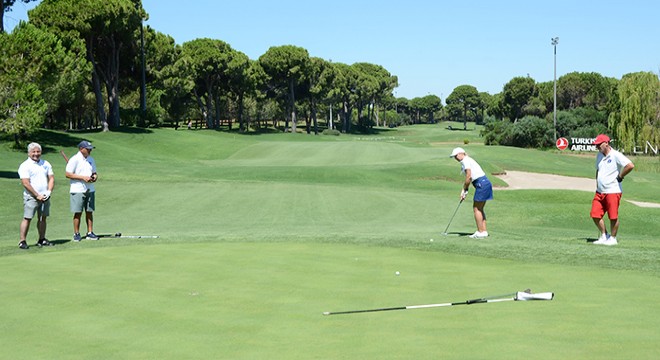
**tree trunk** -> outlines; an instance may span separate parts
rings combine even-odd
[[[343,132],[346,133],[350,132],[351,118],[352,109],[347,101],[344,102],[344,107],[343,111],[344,113]]]
[[[112,37],[107,40],[111,47],[108,65],[105,71],[97,71],[106,86],[108,101],[108,107],[109,111],[108,116],[108,124],[110,128],[118,127],[120,125],[119,104],[119,50],[118,50],[121,45],[117,46],[117,45]]]
[[[239,132],[244,133],[246,130],[246,128],[243,117],[243,110],[244,106],[243,104],[244,96],[242,91],[238,96],[238,114],[239,128]],[[231,127],[230,125],[230,129],[231,131]]]
[[[87,48],[87,57],[92,65],[92,85],[95,96],[98,116],[103,125],[103,131],[105,132],[109,131],[109,126],[107,117],[105,111],[105,106],[102,93],[101,86],[101,82],[99,72],[93,53],[93,42],[88,40],[87,43],[90,44]]]
[[[312,112],[312,118],[314,130],[314,134],[317,135],[318,135],[318,125],[317,114],[316,103],[314,102],[312,102],[311,110]]]
[[[285,124],[284,131],[287,132],[289,131],[289,122],[291,114],[290,109],[290,104],[287,100],[285,119]]]
[[[5,11],[4,0],[0,0],[0,34],[3,34],[4,32],[4,17]]]
[[[208,128],[210,129],[214,127],[213,116],[212,96],[211,91],[210,89],[206,90],[208,91],[206,99],[206,108],[205,110],[206,118],[205,120]]]
[[[292,127],[292,133],[296,133],[297,131],[297,123],[295,105],[295,104],[294,81],[292,77],[289,82],[290,94],[291,117]]]
[[[109,123],[111,128],[116,128],[120,126],[120,113],[119,115],[120,105],[118,91],[118,85],[116,81],[111,82],[113,83],[107,85],[108,96],[109,110]]]
[[[204,120],[205,122],[207,118],[207,116],[206,108],[202,101],[202,98],[199,94],[196,88],[194,88],[193,91],[194,95],[196,99],[199,110],[201,115]],[[196,128],[197,128],[196,124],[195,127]]]

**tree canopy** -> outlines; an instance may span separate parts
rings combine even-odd
[[[298,132],[298,123],[305,120],[307,133],[318,133],[323,126],[345,132],[372,131],[374,126],[424,123],[434,123],[440,120],[461,121],[465,130],[468,122],[499,124],[488,128],[500,131],[506,123],[515,124],[525,118],[518,133],[531,130],[545,138],[545,127],[553,128],[554,82],[537,82],[528,76],[513,77],[497,94],[488,94],[469,84],[458,85],[444,101],[434,94],[409,99],[395,96],[400,79],[381,65],[365,61],[349,64],[339,63],[313,56],[304,48],[290,44],[273,46],[255,60],[220,39],[198,38],[178,45],[172,37],[142,24],[148,16],[138,0],[44,0],[29,13],[29,22],[20,25],[10,34],[2,34],[0,61],[0,131],[20,137],[42,127],[61,129],[101,128],[111,130],[126,125],[149,126],[178,125],[182,120],[203,128],[217,129],[237,123],[241,132],[258,129],[267,121],[279,130]],[[608,131],[626,147],[644,141],[657,142],[658,116],[657,73],[630,73],[619,80],[591,72],[570,72],[558,78],[557,85],[558,132],[563,136]],[[3,12],[11,10],[16,1],[30,2],[34,0],[2,0]],[[148,110],[142,111],[143,97]],[[280,128],[279,120],[284,120],[284,127]]]

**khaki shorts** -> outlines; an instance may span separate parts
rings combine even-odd
[[[87,192],[83,193],[70,193],[70,209],[72,213],[91,212],[95,211],[95,192]]]
[[[24,209],[24,219],[32,219],[36,213],[39,217],[44,216],[49,216],[50,202],[50,198],[45,202],[41,202],[37,200],[33,197],[29,195],[23,195]]]

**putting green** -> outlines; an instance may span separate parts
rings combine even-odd
[[[306,243],[226,243],[168,244],[142,240],[129,246],[94,248],[91,242],[61,244],[58,248],[38,249],[32,255],[3,257],[0,272],[16,274],[2,277],[0,307],[4,310],[1,343],[4,358],[161,358],[301,359],[316,358],[368,359],[508,358],[531,354],[545,354],[554,358],[615,358],[634,353],[636,358],[651,358],[657,351],[658,278],[620,271],[498,260],[425,251],[354,245]],[[556,292],[554,301],[513,302],[349,315],[323,316],[321,312],[458,301],[527,289]]]

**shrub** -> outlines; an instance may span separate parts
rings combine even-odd
[[[510,145],[510,136],[512,125],[510,121],[506,120],[499,120],[495,118],[488,118],[481,132],[481,136],[483,136],[485,145]]]
[[[513,125],[512,131],[511,144],[505,144],[520,147],[551,147],[554,143],[554,132],[550,123],[544,119],[534,116],[525,116]]]
[[[321,133],[324,135],[331,135],[338,136],[342,133],[341,132],[335,129],[326,129]]]

